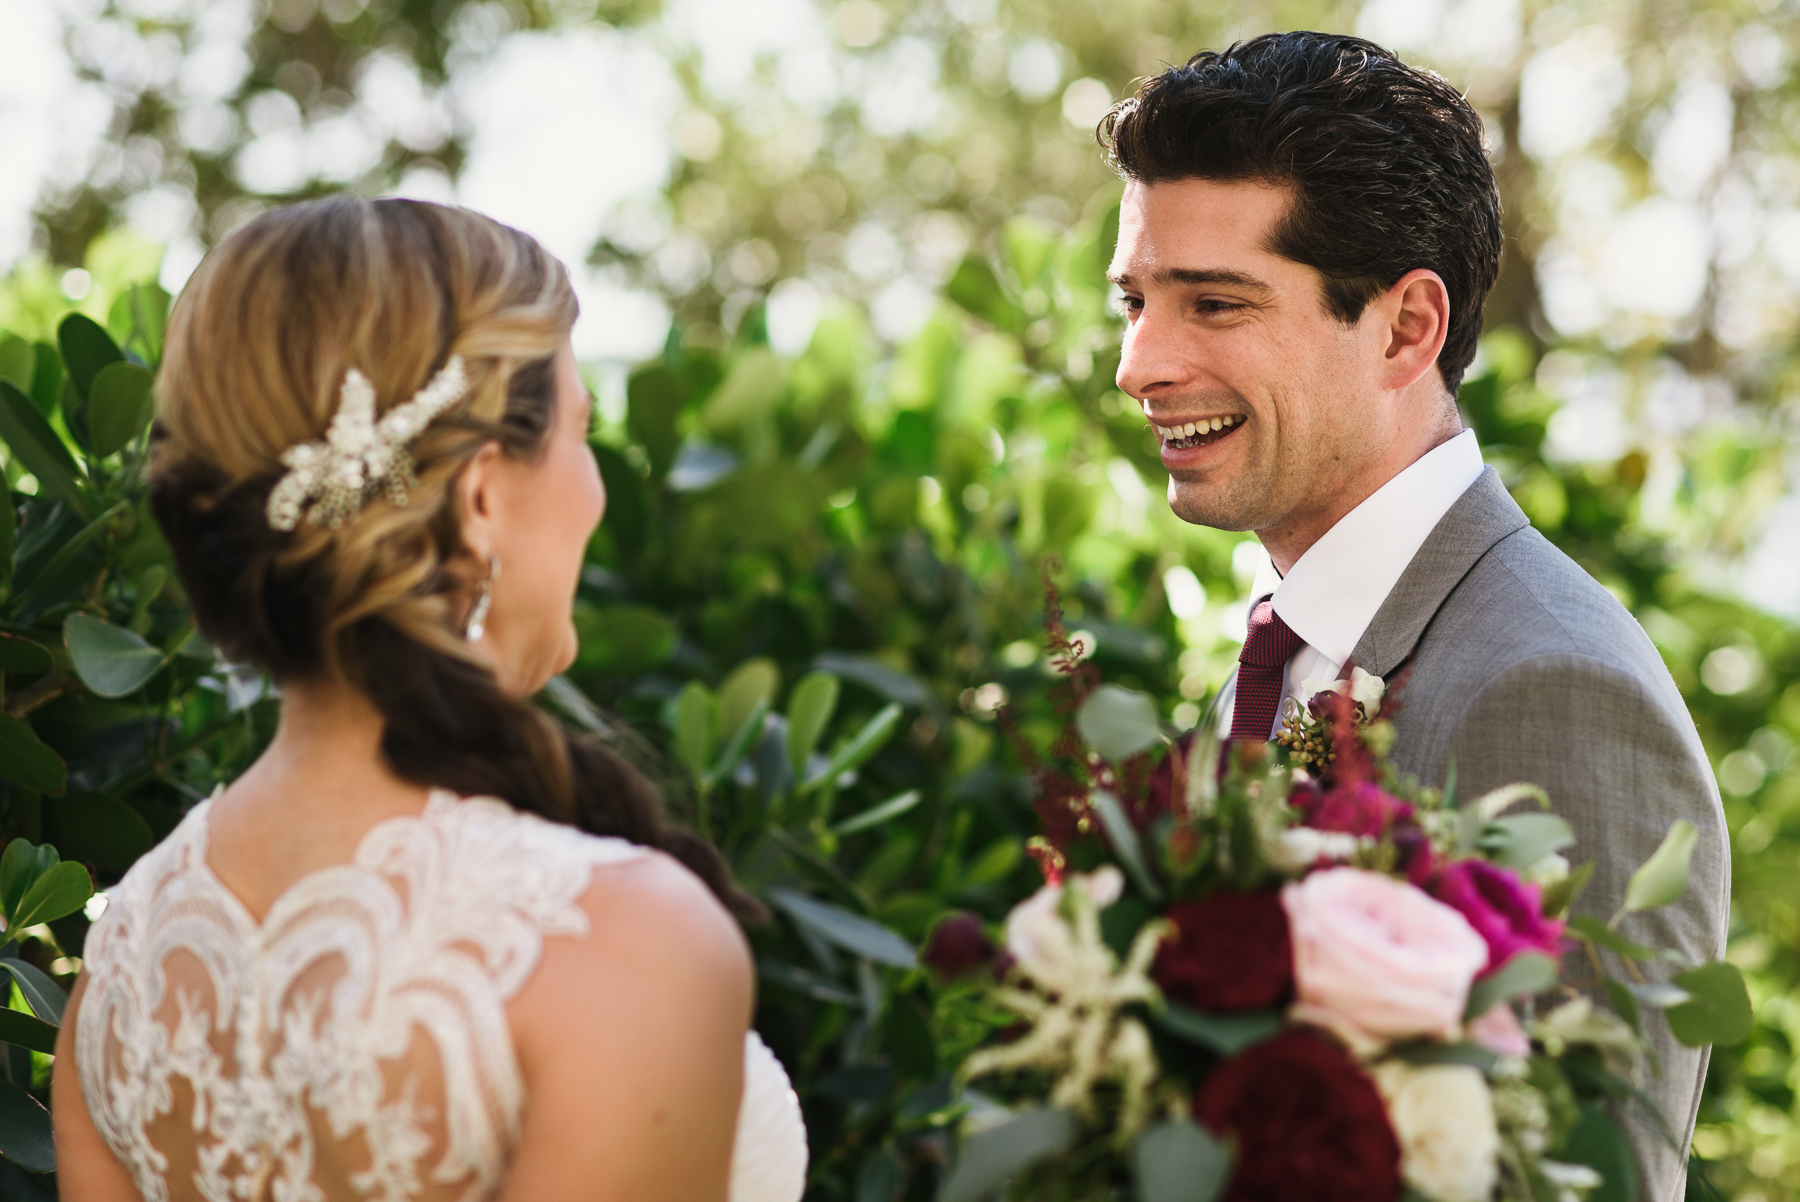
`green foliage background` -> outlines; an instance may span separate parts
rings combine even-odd
[[[601,19],[658,47],[685,88],[687,143],[657,204],[667,231],[699,240],[710,267],[674,279],[642,239],[602,240],[595,260],[666,298],[677,319],[664,352],[620,378],[596,372],[605,414],[593,441],[611,498],[576,605],[582,658],[545,700],[578,721],[605,723],[590,701],[623,716],[660,747],[673,805],[714,834],[779,915],[757,938],[764,1032],[795,1072],[815,1138],[814,1199],[928,1198],[944,1153],[942,1075],[988,1028],[964,992],[931,982],[873,928],[820,922],[807,898],[919,941],[948,909],[998,916],[1037,881],[1023,848],[1034,827],[1020,762],[994,718],[1009,703],[1027,744],[1045,745],[1054,727],[1041,648],[1044,573],[1054,559],[1071,627],[1089,632],[1108,678],[1150,690],[1178,725],[1191,724],[1234,658],[1252,559],[1242,537],[1185,526],[1167,512],[1156,454],[1134,405],[1111,387],[1118,333],[1099,273],[1111,251],[1117,186],[1055,92],[1029,98],[1006,81],[1011,56],[1040,39],[1059,48],[1062,80],[1098,79],[1114,94],[1158,63],[1263,27],[1352,27],[1358,5],[1274,4],[1177,13],[1146,2],[820,5],[841,61],[873,60],[903,37],[930,50],[951,118],[897,134],[873,132],[852,95],[820,110],[785,99],[771,63],[731,96],[710,92],[701,55],[655,4],[299,3],[272,4],[250,34],[251,69],[225,105],[240,115],[261,92],[285,90],[312,122],[352,102],[360,64],[377,51],[403,56],[429,88],[449,81],[472,21],[489,37]],[[1526,4],[1522,40],[1505,62],[1424,55],[1468,87],[1494,129],[1509,224],[1508,261],[1461,405],[1533,522],[1626,601],[1665,654],[1719,769],[1735,851],[1732,958],[1749,972],[1759,1019],[1747,1045],[1716,1051],[1696,1145],[1725,1195],[1755,1202],[1800,1188],[1800,912],[1792,884],[1800,856],[1800,629],[1733,596],[1729,572],[1773,498],[1794,487],[1793,305],[1748,343],[1728,326],[1730,298],[1756,292],[1755,264],[1717,263],[1701,311],[1680,321],[1622,321],[1570,336],[1546,320],[1536,263],[1575,237],[1569,197],[1599,162],[1635,199],[1657,194],[1653,140],[1677,90],[1700,69],[1724,74],[1737,108],[1725,176],[1793,162],[1800,101],[1791,73],[1757,76],[1743,67],[1746,31],[1785,29],[1776,12],[1727,3],[1672,5]],[[42,205],[43,250],[0,289],[0,432],[8,493],[0,512],[0,834],[52,844],[105,885],[268,738],[276,705],[257,680],[231,676],[197,637],[140,498],[143,442],[134,371],[155,369],[161,297],[150,287],[161,252],[121,225],[121,207],[145,180],[101,173]],[[1534,52],[1596,28],[1624,49],[1625,91],[1609,126],[1579,157],[1522,153],[1520,73]],[[183,142],[175,90],[118,87],[120,143],[155,141],[162,177],[192,192],[205,241],[280,196],[247,193],[232,166],[248,135],[205,152]],[[897,341],[870,322],[882,286],[845,262],[846,236],[871,225],[952,251],[935,270],[932,316]],[[1620,456],[1568,461],[1545,448],[1571,372],[1622,377],[1633,423]],[[794,356],[769,348],[763,302],[773,283],[808,276],[827,297],[808,347]],[[1671,365],[1728,393],[1730,405],[1672,437],[1643,416]],[[454,125],[437,146],[390,145],[366,176],[306,184],[379,190],[423,163],[454,175],[467,148]],[[67,984],[86,921],[77,910],[26,939],[19,957]],[[109,18],[138,38],[191,38],[193,21],[109,3]],[[9,1062],[10,1081],[44,1096],[42,1055]],[[49,1188],[0,1162],[7,1197]],[[58,285],[77,265],[91,278],[78,305]]]

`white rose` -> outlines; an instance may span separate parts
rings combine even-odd
[[[1385,694],[1385,683],[1382,678],[1374,675],[1356,666],[1352,671],[1352,677],[1350,683],[1350,695],[1352,700],[1362,705],[1365,713],[1370,716],[1374,716]]]
[[[1299,873],[1324,860],[1334,862],[1350,861],[1365,845],[1373,846],[1375,840],[1362,838],[1348,833],[1322,831],[1307,827],[1293,827],[1279,833],[1265,849],[1265,858],[1269,865],[1282,872]]]
[[[1076,952],[1073,934],[1061,910],[1063,885],[1046,885],[1011,911],[1005,923],[1006,946],[1026,975],[1041,983],[1058,983],[1068,980],[1076,967]],[[1113,865],[1106,865],[1090,874],[1070,876],[1067,886],[1082,889],[1097,909],[1103,909],[1117,901],[1123,890],[1123,874]]]
[[[1492,1096],[1479,1070],[1467,1065],[1416,1065],[1390,1060],[1374,1067],[1372,1074],[1387,1104],[1390,1121],[1402,1148],[1402,1172],[1408,1183],[1437,1202],[1488,1202],[1497,1181],[1498,1135]]]

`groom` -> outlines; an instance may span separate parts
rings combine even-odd
[[[1454,397],[1471,361],[1502,250],[1499,202],[1477,115],[1450,85],[1357,38],[1309,33],[1270,34],[1163,72],[1114,109],[1100,129],[1126,185],[1112,275],[1128,320],[1117,380],[1158,430],[1173,511],[1190,523],[1257,533],[1274,567],[1258,580],[1234,693],[1218,707],[1234,738],[1270,739],[1281,701],[1309,677],[1336,678],[1353,663],[1392,681],[1404,673],[1394,763],[1427,784],[1442,785],[1453,760],[1464,797],[1521,779],[1544,786],[1576,833],[1569,859],[1598,861],[1579,909],[1609,918],[1623,899],[1627,879],[1679,818],[1700,828],[1689,891],[1681,904],[1626,920],[1625,934],[1705,961],[1723,953],[1728,905],[1728,847],[1718,795],[1697,732],[1657,651],[1620,603],[1531,527],[1460,420]],[[1657,1026],[1662,1073],[1647,1088],[1684,1145],[1693,1128],[1707,1054],[1677,1045]],[[1642,1122],[1630,1124],[1648,1202],[1680,1202],[1686,1160]]]

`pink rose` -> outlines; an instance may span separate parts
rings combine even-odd
[[[1359,1054],[1371,1052],[1388,1041],[1421,1036],[1455,1038],[1472,979],[1487,961],[1487,945],[1461,914],[1407,883],[1374,872],[1342,867],[1321,871],[1284,887],[1282,894],[1294,945],[1297,998],[1291,1017],[1331,1030]]]
[[[1544,918],[1538,884],[1521,881],[1514,873],[1483,860],[1469,859],[1446,866],[1438,876],[1434,893],[1443,902],[1458,911],[1485,940],[1489,954],[1481,976],[1498,969],[1519,952],[1539,951],[1554,958],[1560,957],[1564,923]]]
[[[1491,1007],[1468,1024],[1467,1034],[1473,1042],[1498,1055],[1519,1059],[1529,1058],[1531,1050],[1530,1040],[1510,1006],[1503,1002]]]
[[[1395,823],[1413,818],[1414,810],[1412,806],[1391,796],[1372,783],[1359,781],[1332,789],[1307,804],[1303,823],[1319,830],[1342,832],[1358,836],[1378,837],[1388,832]]]

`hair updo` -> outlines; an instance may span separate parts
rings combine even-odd
[[[462,548],[454,480],[481,445],[496,440],[508,455],[530,458],[541,451],[555,413],[554,355],[568,338],[579,308],[563,265],[525,234],[469,211],[419,202],[338,196],[271,210],[237,229],[201,263],[171,313],[160,376],[148,493],[202,632],[229,661],[263,669],[279,682],[332,678],[362,690],[385,717],[381,751],[393,772],[417,784],[503,799],[522,811],[667,851],[691,869],[740,917],[754,917],[761,907],[733,884],[719,855],[704,839],[667,823],[655,788],[612,749],[503,691],[458,632],[465,588],[447,566]],[[419,478],[402,507],[375,495],[358,516],[336,530],[305,520],[287,534],[271,528],[265,511],[286,449],[324,437],[352,366],[370,379],[382,413],[411,397],[456,354],[466,362],[467,392],[408,445]]]

